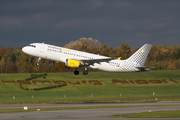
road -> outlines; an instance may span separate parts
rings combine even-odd
[[[67,120],[71,119],[76,120],[85,120],[83,119],[90,120],[94,120],[98,119],[107,120],[114,120],[119,118],[110,118],[107,116],[113,115],[126,114],[130,113],[130,115],[133,115],[133,113],[142,112],[147,112],[148,110],[155,111],[177,110],[180,110],[180,106],[162,106],[148,107],[144,106],[146,107],[138,107],[118,108],[113,108],[93,109],[85,109],[71,110],[67,110],[47,111],[39,111],[31,112],[11,113],[1,113],[0,115],[0,119],[13,120],[11,119],[16,120],[22,119],[35,120],[44,119],[49,120],[54,119],[52,120],[60,119]],[[0,106],[0,109],[11,108],[22,108],[25,106],[38,108],[49,107],[76,107],[81,106],[79,107],[86,106],[118,106],[125,105],[129,106],[138,105],[173,105],[180,104],[180,102],[147,102],[143,103],[95,103],[75,104],[62,104],[34,105],[6,105]],[[176,120],[176,118],[161,119],[157,118],[149,119],[150,120],[157,120],[155,119],[162,120]],[[120,120],[132,120],[130,119],[124,119],[124,118]],[[138,120],[140,119],[132,119],[134,120]],[[142,119],[140,120],[145,120],[146,119]]]
[[[176,105],[180,104],[180,102],[178,101],[173,101],[171,102],[138,102],[122,103],[124,102],[120,103],[80,103],[64,104],[35,104],[19,105],[0,105],[0,109],[5,109],[20,108],[24,108],[22,107],[27,106],[29,108],[36,108],[51,107],[79,107],[94,106],[127,106],[142,105]]]

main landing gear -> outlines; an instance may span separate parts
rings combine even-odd
[[[83,70],[83,75],[88,75],[88,72],[86,67],[84,71]],[[76,70],[74,72],[75,75],[79,75],[79,72],[76,67]]]
[[[76,67],[76,70],[74,72],[75,75],[79,75],[79,72]]]
[[[88,72],[86,67],[85,70],[83,72],[84,75],[88,75]]]

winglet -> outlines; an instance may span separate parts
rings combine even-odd
[[[122,58],[120,57],[116,58],[119,60]]]

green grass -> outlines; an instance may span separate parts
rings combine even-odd
[[[57,85],[51,81],[54,80],[63,80],[67,82],[69,81],[74,82],[78,81],[82,84],[77,85],[67,83],[67,86],[65,86],[58,88],[48,90],[36,91],[24,91],[19,88],[19,84],[9,83],[5,83],[5,84],[0,81],[0,104],[15,104],[48,103],[62,103],[95,102],[133,102],[152,101],[156,101],[155,98],[157,98],[157,101],[179,101],[180,97],[179,90],[180,92],[180,71],[152,71],[148,72],[128,73],[119,73],[97,72],[89,72],[89,75],[85,76],[80,73],[80,75],[76,76],[72,73],[48,73],[46,79],[42,78],[37,78],[37,80],[48,80],[53,83],[51,84],[46,83],[44,84],[41,83],[33,84],[32,81],[30,85],[23,85],[24,88],[32,89],[33,88],[38,88]],[[168,83],[162,83],[136,84],[138,83],[132,84],[133,83],[125,84],[120,83],[114,84],[112,83],[112,79],[118,79],[120,80],[125,79],[126,81],[133,80],[159,80],[166,79]],[[13,79],[16,81],[19,80],[24,80],[27,78],[31,77],[31,74],[0,74],[0,79],[9,81]],[[103,84],[98,86],[89,83],[88,80],[98,80]],[[179,83],[175,83],[169,80],[169,78],[173,79],[179,82]],[[86,81],[86,85],[82,83],[82,79]],[[12,99],[14,95],[16,99]],[[153,92],[156,94],[153,96]],[[120,92],[122,94],[120,97]],[[64,99],[64,94],[66,96]],[[93,94],[93,97],[90,95]],[[32,98],[33,95],[33,100]]]
[[[115,115],[109,117],[122,118],[180,118],[180,113],[179,115],[180,111],[180,110],[172,110],[170,111],[165,111],[151,112],[138,113],[126,114],[122,114],[121,116],[119,115]]]

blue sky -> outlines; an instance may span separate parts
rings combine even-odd
[[[140,47],[144,44],[147,43],[160,45],[165,44],[169,46],[176,44],[180,44],[180,0],[0,0],[0,45],[6,47],[22,47],[31,43],[36,42],[43,42],[60,46],[63,46],[71,41],[74,41],[84,37],[88,38],[91,37],[98,40],[102,44],[106,43],[110,47],[119,47],[122,43],[126,43],[134,48]]]

